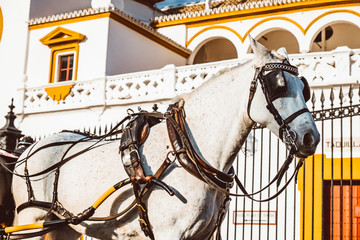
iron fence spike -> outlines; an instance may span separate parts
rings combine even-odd
[[[332,104],[333,104],[335,97],[333,88],[331,88],[330,96],[330,100]]]
[[[313,105],[315,105],[316,99],[315,93],[313,90],[312,94],[311,103],[312,101]]]
[[[342,105],[344,97],[343,90],[342,91],[342,86],[340,86],[339,94],[340,104],[341,105]]]
[[[353,87],[354,86],[350,85],[349,90],[348,96],[349,96],[351,102],[352,102],[353,94]]]
[[[322,89],[321,94],[320,101],[321,101],[323,105],[325,101],[324,91]]]

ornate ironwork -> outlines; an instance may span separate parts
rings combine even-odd
[[[6,116],[5,115],[6,120],[6,123],[3,128],[0,129],[0,148],[8,152],[11,152],[16,148],[18,140],[23,136],[24,136],[19,129],[16,128],[14,124],[14,119],[15,121],[16,117],[13,111],[15,107],[13,104],[13,98],[11,101],[11,105],[9,105],[10,110]]]

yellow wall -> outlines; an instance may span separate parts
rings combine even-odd
[[[323,180],[331,180],[331,175],[333,180],[341,180],[341,164],[343,171],[343,180],[350,180],[351,163],[352,165],[352,180],[360,180],[360,158],[352,158],[354,159],[346,158],[341,159],[339,158],[326,158],[325,155],[317,154],[306,159],[302,168],[300,169],[298,177],[298,187],[301,193],[300,196],[301,207],[300,212],[300,239],[312,239],[312,235],[314,240],[322,240],[322,219],[323,197]]]

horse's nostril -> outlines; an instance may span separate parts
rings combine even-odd
[[[308,133],[307,132],[304,136],[303,140],[303,144],[306,146],[309,146],[313,145],[314,141],[312,134]]]

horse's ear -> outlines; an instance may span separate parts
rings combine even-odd
[[[286,48],[282,47],[277,50],[277,54],[279,58],[279,59],[284,60],[285,58],[288,62],[289,61],[288,52],[287,54]]]
[[[272,57],[271,56],[269,50],[261,44],[254,39],[249,35],[250,43],[252,49],[254,53],[256,62],[256,65],[261,65],[266,62],[267,62],[268,59]]]

